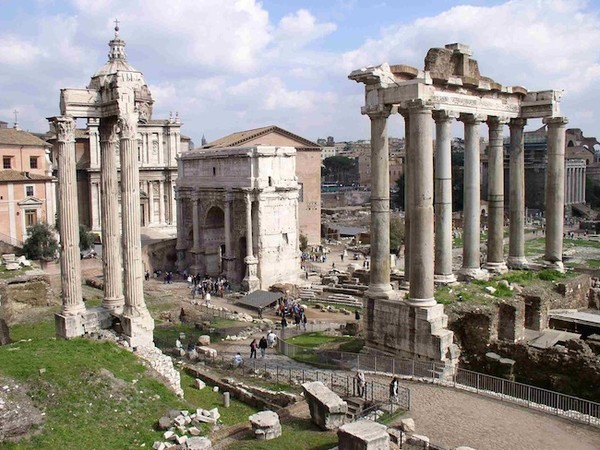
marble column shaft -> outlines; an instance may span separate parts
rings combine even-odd
[[[462,271],[467,275],[472,275],[472,272],[480,270],[480,217],[481,213],[480,208],[480,142],[479,127],[483,117],[472,115],[465,115],[460,117],[464,124],[464,139],[465,143],[464,166],[464,194],[463,217],[463,262]]]
[[[568,122],[565,117],[545,118],[544,123],[548,126],[547,143],[547,158],[545,207],[546,225],[545,252],[544,260],[552,264],[562,263],[563,243],[564,207],[565,157],[565,127]]]
[[[60,248],[61,285],[62,293],[62,315],[76,315],[86,310],[82,295],[80,257],[79,238],[79,225],[76,176],[75,145],[75,123],[72,117],[63,116],[52,119],[57,135],[58,173],[58,192]]]
[[[410,206],[411,200],[408,194],[413,191],[410,182],[409,155],[411,151],[410,148],[410,115],[408,111],[402,113],[404,119],[405,129],[405,149],[404,172],[404,209],[405,213],[404,228],[404,283],[408,285],[410,277],[410,230],[411,226],[410,213]]]
[[[140,204],[137,133],[137,114],[126,114],[119,118],[120,135],[121,191],[121,204],[123,251],[124,281],[125,305],[124,314],[132,317],[147,315],[147,311],[144,300],[143,287],[143,277],[140,224]]]
[[[124,305],[121,245],[121,232],[119,220],[118,187],[118,177],[116,147],[116,134],[117,122],[115,118],[101,119],[100,129],[101,165],[101,183],[102,187],[101,198],[103,257],[104,291],[103,306],[115,312],[122,312]]]
[[[489,133],[488,158],[488,240],[487,262],[486,268],[492,271],[503,271],[507,268],[504,259],[504,157],[503,134],[503,125],[509,121],[498,117],[489,117],[487,122]]]
[[[245,198],[246,206],[246,257],[253,257],[253,243],[252,220],[252,201],[249,193],[247,193]]]
[[[412,306],[426,307],[435,305],[434,292],[434,242],[433,173],[432,108],[424,105],[414,105],[409,109],[410,117],[411,152],[409,165],[411,172],[412,199],[411,210],[411,257],[409,297],[407,303]]]
[[[510,130],[510,180],[509,215],[510,219],[509,234],[509,253],[507,263],[510,268],[523,268],[528,263],[525,257],[524,246],[525,198],[524,187],[524,128],[526,124],[526,119],[517,118],[511,119],[509,124]]]
[[[390,242],[389,235],[390,229],[389,206],[389,159],[387,125],[387,119],[391,113],[388,107],[376,112],[369,113],[371,124],[371,246],[370,282],[367,294],[370,298],[380,297],[387,298],[392,289],[390,283]]]
[[[433,115],[436,126],[436,141],[434,162],[435,166],[435,194],[434,198],[435,230],[435,243],[434,276],[436,281],[448,283],[456,280],[452,272],[452,180],[451,147],[451,130],[452,122],[456,117],[446,111],[435,111]]]

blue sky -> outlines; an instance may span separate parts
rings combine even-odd
[[[570,118],[569,126],[582,128],[586,135],[600,137],[600,121],[596,118],[600,97],[600,1],[575,0],[450,1],[346,0],[169,0],[0,0],[0,119],[12,123],[13,110],[18,109],[20,126],[35,132],[47,129],[46,117],[58,114],[59,88],[86,86],[94,72],[105,63],[115,20],[118,16],[130,64],[142,71],[155,99],[154,118],[167,118],[170,111],[178,111],[184,125],[183,131],[198,143],[204,133],[209,141],[235,131],[275,124],[314,140],[331,135],[338,140],[369,138],[369,121],[359,113],[363,98],[363,87],[347,79],[350,70],[385,62],[422,67],[426,50],[453,42],[469,43],[482,74],[507,85],[521,85],[531,89],[563,89],[562,113]],[[390,135],[403,136],[402,121],[396,116],[390,122]]]

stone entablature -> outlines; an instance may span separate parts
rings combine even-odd
[[[189,268],[191,272],[213,276],[224,274],[235,283],[241,283],[246,290],[265,289],[276,282],[294,282],[298,279],[299,260],[298,202],[299,184],[295,174],[296,150],[291,147],[256,146],[212,149],[198,149],[183,154],[179,160],[179,178],[177,192],[179,220],[177,230],[178,263],[180,270]]]

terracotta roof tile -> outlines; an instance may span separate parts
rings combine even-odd
[[[37,146],[45,146],[46,144],[43,140],[37,137],[30,133],[21,130],[17,130],[13,128],[0,128],[0,145],[14,145]]]
[[[14,170],[0,170],[0,182],[21,181],[44,181],[53,179],[53,177],[39,174],[31,173],[27,176],[22,172]]]

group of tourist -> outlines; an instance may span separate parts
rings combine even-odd
[[[296,330],[300,330],[302,328],[306,330],[307,319],[304,307],[297,302],[288,297],[284,299],[280,299],[279,303],[276,309],[276,314],[281,317],[281,325],[282,329],[286,328],[288,325],[287,317],[293,320]]]
[[[226,293],[231,292],[231,286],[227,278],[222,276],[215,278],[206,276],[202,278],[198,275],[193,276],[189,274],[187,278],[188,285],[191,289],[192,298],[196,298],[197,295],[202,297],[207,301],[207,305],[210,304],[210,296],[213,295],[213,296],[217,295],[222,298]]]

